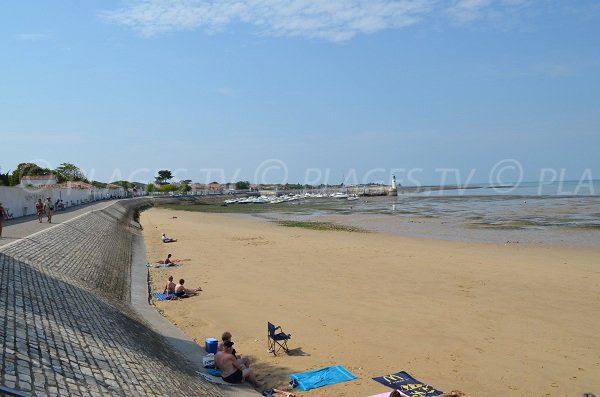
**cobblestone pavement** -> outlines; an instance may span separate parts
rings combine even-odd
[[[131,306],[129,294],[132,228],[138,224],[130,222],[134,209],[143,202],[139,200],[123,200],[103,209],[80,216],[28,237],[23,236],[11,244],[0,247],[0,275],[2,282],[0,293],[0,384],[33,396],[201,396],[216,397],[225,395],[221,389],[198,378],[191,367],[176,357],[164,337],[152,330]]]

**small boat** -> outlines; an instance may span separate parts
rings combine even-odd
[[[335,198],[341,199],[348,198],[348,194],[341,192],[338,192],[331,194],[330,197]]]
[[[355,194],[353,194],[347,197],[348,202],[349,201],[354,201],[359,199],[359,196]]]

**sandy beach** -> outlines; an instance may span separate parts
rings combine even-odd
[[[180,268],[151,269],[152,291],[161,293],[167,275],[185,279],[187,288],[202,286],[201,295],[174,302],[155,302],[156,307],[189,336],[203,342],[206,337],[219,337],[224,330],[231,331],[237,352],[251,358],[254,371],[272,387],[288,383],[288,374],[341,364],[359,379],[298,394],[306,396],[332,396],[363,397],[391,390],[370,379],[403,370],[443,391],[459,390],[467,396],[575,396],[585,391],[600,393],[600,249],[472,243],[424,239],[385,234],[311,230],[285,227],[259,219],[235,215],[199,213],[152,208],[141,214],[148,261],[155,262],[170,253],[184,261]],[[293,336],[289,343],[291,354],[274,357],[267,352],[266,321],[274,322]],[[165,245],[159,240],[163,232],[179,241]]]

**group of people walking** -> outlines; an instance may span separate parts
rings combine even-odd
[[[42,219],[44,214],[46,215],[48,223],[51,223],[52,215],[54,208],[50,197],[48,197],[44,203],[40,197],[36,202],[35,206],[37,218],[39,223],[42,223]],[[4,219],[9,217],[6,210],[0,201],[0,239],[2,236],[2,231]]]
[[[41,202],[43,201],[39,197],[35,205],[38,222],[42,223],[43,214],[45,214],[47,218],[47,222],[51,224],[52,214],[54,210],[54,206],[52,202],[50,197],[47,197],[45,202]]]

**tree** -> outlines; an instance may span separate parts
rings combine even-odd
[[[184,180],[180,181],[179,191],[183,193],[185,193],[191,191],[192,189],[190,185],[192,181],[190,180]]]
[[[250,188],[250,182],[248,181],[239,181],[235,183],[236,190],[246,190]]]
[[[125,189],[130,189],[135,187],[136,186],[132,183],[127,181],[121,180],[119,181],[115,181],[110,183],[116,185],[123,187]]]
[[[55,171],[55,175],[59,182],[74,181],[81,181],[88,182],[83,173],[78,167],[73,164],[69,163],[63,163],[58,167],[57,167]]]
[[[158,175],[155,179],[156,184],[160,185],[164,185],[169,183],[169,182],[173,177],[171,171],[167,170],[160,170],[159,172],[158,170]]]
[[[10,177],[8,172],[5,174],[1,174],[0,172],[0,186],[9,186],[9,179]],[[1,166],[0,168],[1,170]]]
[[[160,186],[159,186],[157,190],[160,192],[166,193],[168,192],[177,191],[179,186],[175,184],[165,184]]]
[[[17,167],[12,173],[9,178],[9,182],[10,186],[15,186],[19,184],[23,176],[51,175],[52,171],[47,168],[40,168],[37,164],[33,163],[19,163]]]
[[[146,186],[146,192],[151,193],[155,191],[156,187],[154,184],[151,183]]]

